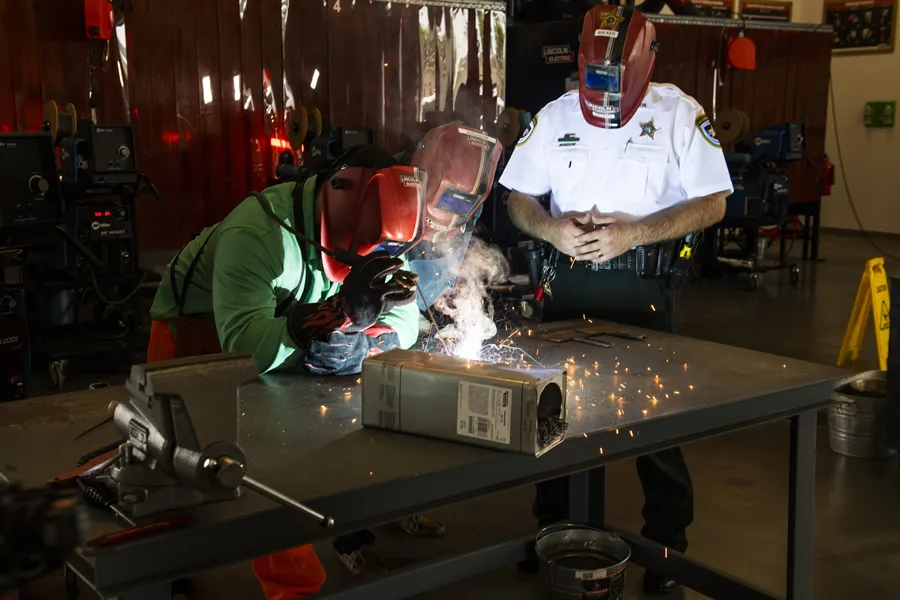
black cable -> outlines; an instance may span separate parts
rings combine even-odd
[[[841,170],[841,176],[844,189],[852,212],[859,229],[868,243],[877,251],[884,256],[897,260],[900,260],[898,256],[885,251],[872,239],[869,233],[864,227],[858,213],[850,191],[847,175],[847,171],[844,165],[839,137],[833,82],[833,79],[829,79],[829,91],[831,102],[831,112],[837,152],[838,164]]]
[[[83,466],[92,460],[109,452],[118,448],[123,442],[120,440],[105,445],[78,458],[76,466],[80,467]]]

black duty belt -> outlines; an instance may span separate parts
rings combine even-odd
[[[634,248],[621,255],[610,260],[601,262],[583,261],[576,261],[571,257],[563,255],[555,249],[551,249],[548,262],[552,266],[563,262],[566,269],[574,265],[580,265],[594,272],[607,271],[632,272],[641,278],[652,279],[668,279],[670,288],[678,289],[689,269],[693,253],[699,241],[699,234],[695,233],[678,240],[673,240]]]

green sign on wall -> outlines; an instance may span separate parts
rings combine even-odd
[[[878,101],[874,102],[867,102],[865,107],[864,122],[866,127],[875,127],[890,128],[894,127],[896,108],[896,101]]]

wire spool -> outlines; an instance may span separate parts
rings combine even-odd
[[[749,116],[744,112],[738,109],[727,109],[720,113],[714,124],[716,135],[721,144],[728,145],[736,143],[742,140],[749,134],[750,126]]]
[[[73,104],[69,103],[60,111],[56,103],[52,100],[45,103],[44,107],[42,120],[44,130],[49,132],[54,144],[59,144],[62,139],[74,136],[77,130],[77,112]]]
[[[317,137],[322,134],[323,125],[321,112],[316,108],[308,108],[301,105],[294,110],[293,117],[288,132],[288,140],[293,150],[300,151],[302,146],[313,138]]]
[[[504,148],[514,145],[519,138],[522,129],[521,124],[520,111],[512,107],[508,107],[500,113],[497,122],[497,138]]]

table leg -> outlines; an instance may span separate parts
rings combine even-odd
[[[599,529],[606,528],[606,474],[605,467],[599,467],[588,471],[578,473],[570,477],[570,505],[569,510],[570,520],[575,523],[586,524]]]
[[[817,417],[816,411],[809,411],[791,418],[788,535],[787,574],[787,585],[786,596],[787,600],[812,600],[813,596],[814,523]]]

